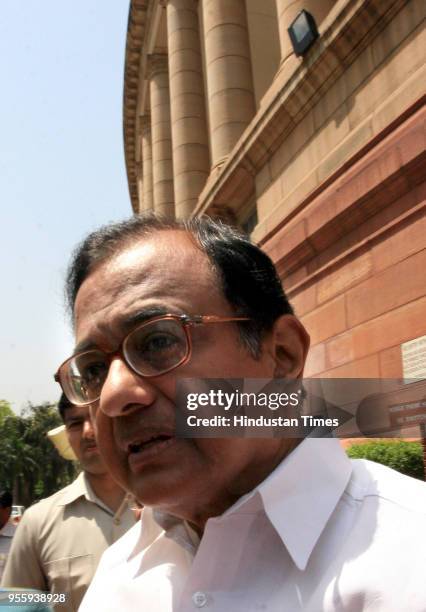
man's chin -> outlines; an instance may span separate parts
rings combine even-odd
[[[125,488],[130,491],[139,502],[145,506],[158,507],[166,508],[171,506],[176,505],[176,500],[185,489],[184,482],[179,486],[177,480],[170,474],[158,474],[137,474],[130,474],[126,480]]]
[[[105,464],[98,451],[86,451],[82,456],[81,463],[84,470],[90,473],[99,474],[107,472],[107,468]]]

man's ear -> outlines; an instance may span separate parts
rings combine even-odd
[[[309,348],[310,340],[309,336],[306,330],[299,320],[294,315],[282,315],[274,324],[271,337],[271,346],[272,356],[275,362],[274,378],[302,378],[304,367]]]

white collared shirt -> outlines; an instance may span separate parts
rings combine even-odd
[[[216,612],[342,612],[418,612],[426,610],[426,488],[424,484],[380,465],[363,460],[349,461],[338,441],[333,439],[306,439],[254,490],[242,498],[222,515],[208,520],[201,542],[184,522],[146,508],[141,521],[104,554],[94,579],[80,607],[80,612],[112,612],[117,610],[153,612],[193,612],[199,609]]]

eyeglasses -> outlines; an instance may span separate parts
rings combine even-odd
[[[99,399],[112,359],[117,356],[121,357],[130,369],[143,378],[156,377],[167,373],[186,363],[191,358],[192,346],[190,327],[198,325],[243,321],[251,320],[246,317],[224,317],[212,315],[180,315],[169,314],[153,318],[135,328],[124,338],[116,351],[106,352],[99,349],[91,349],[77,353],[62,363],[54,377],[61,386],[66,397],[73,404],[79,406],[87,405]]]

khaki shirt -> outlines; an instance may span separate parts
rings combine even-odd
[[[17,528],[3,575],[2,587],[27,588],[66,594],[66,603],[54,606],[56,611],[76,611],[92,579],[101,556],[106,549],[126,532],[136,522],[133,513],[124,501],[122,505],[115,515],[93,492],[84,473],[81,473],[72,484],[26,510]]]

